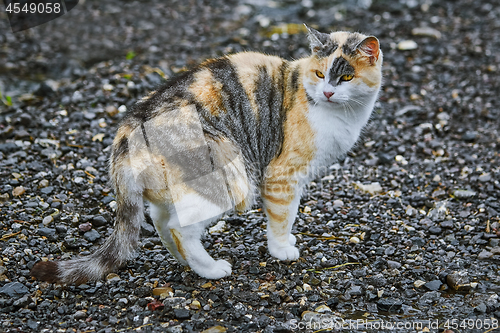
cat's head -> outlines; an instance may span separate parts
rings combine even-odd
[[[313,55],[308,63],[305,73],[304,86],[308,95],[315,104],[333,105],[342,105],[349,102],[351,106],[362,106],[374,101],[381,85],[382,75],[381,76],[382,56],[378,39],[372,36],[367,36],[359,33],[341,32],[334,32],[330,34],[320,32],[308,27],[309,32],[308,36]]]

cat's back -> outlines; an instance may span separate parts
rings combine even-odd
[[[285,78],[290,63],[281,58],[256,52],[244,52],[207,60],[191,70],[184,72],[169,80],[157,90],[139,101],[127,115],[122,123],[114,141],[112,162],[125,153],[129,153],[130,149],[125,149],[129,140],[137,134],[147,144],[154,147],[154,141],[179,141],[175,136],[168,140],[164,137],[169,133],[186,136],[187,131],[180,131],[179,128],[199,128],[196,132],[197,142],[207,139],[219,140],[223,138],[229,140],[241,150],[246,160],[252,163],[260,170],[264,168],[280,149],[283,137],[283,122],[286,112],[283,108],[286,82]],[[194,140],[180,140],[185,143]]]

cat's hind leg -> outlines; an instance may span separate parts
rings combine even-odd
[[[231,264],[224,260],[215,260],[210,256],[201,243],[201,239],[208,225],[219,218],[225,212],[221,208],[206,198],[200,195],[192,193],[186,196],[174,205],[169,206],[168,208],[156,205],[152,205],[151,209],[153,219],[160,217],[154,224],[162,240],[174,257],[176,257],[180,263],[187,265],[196,273],[202,277],[210,279],[217,279],[222,278],[231,274]],[[168,216],[168,220],[164,218]]]
[[[177,261],[183,265],[188,266],[187,262],[180,253],[172,236],[168,229],[168,223],[170,219],[171,215],[169,212],[168,206],[164,205],[150,204],[150,215],[153,221],[155,228],[157,231],[163,244]]]

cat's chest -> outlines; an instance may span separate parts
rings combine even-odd
[[[320,106],[312,106],[309,110],[308,119],[315,135],[314,141],[316,150],[314,159],[311,161],[313,166],[323,166],[331,164],[344,155],[351,149],[358,139],[362,129],[365,125],[369,117],[369,113],[364,110],[345,110],[342,108],[335,108]]]

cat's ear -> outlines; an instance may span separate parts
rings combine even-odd
[[[324,47],[328,42],[330,38],[330,34],[322,33],[304,24],[304,25],[308,31],[308,38],[309,40],[312,53],[316,53]]]
[[[372,36],[368,36],[370,37],[367,37],[357,45],[357,49],[365,56],[369,58],[371,64],[373,64],[378,60],[380,53],[379,42],[377,38]]]

